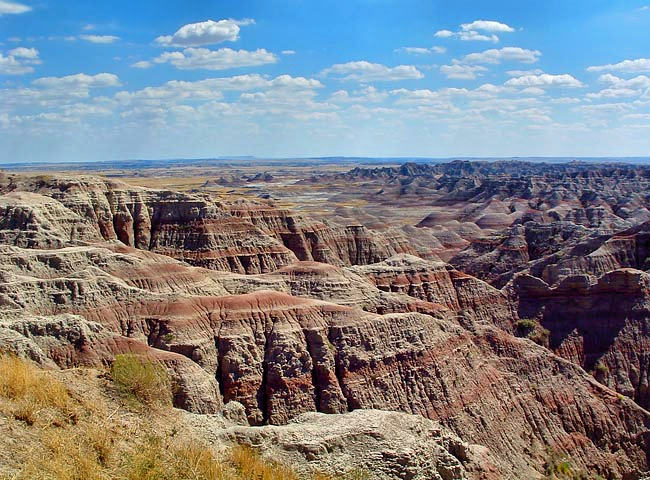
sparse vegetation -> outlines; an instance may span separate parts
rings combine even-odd
[[[69,394],[64,385],[52,379],[32,364],[10,354],[1,354],[0,359],[0,397],[5,400],[4,411],[19,420],[31,425],[35,424],[38,418],[50,423],[56,424],[74,420],[75,414]]]
[[[606,376],[609,372],[607,365],[599,361],[594,367],[594,370],[595,376],[599,376],[602,377]]]
[[[589,476],[579,469],[574,466],[570,459],[558,452],[553,450],[549,452],[549,456],[545,466],[545,480],[586,480],[593,477]]]
[[[535,320],[529,319],[522,319],[517,322],[517,332],[524,336],[527,336],[535,330],[538,324]]]
[[[542,346],[548,347],[549,345],[550,331],[541,326],[535,319],[520,319],[515,326],[515,332],[518,336],[527,338]]]
[[[326,474],[300,475],[289,466],[263,459],[253,448],[239,445],[219,454],[184,432],[175,410],[160,405],[153,417],[150,409],[129,410],[119,403],[125,393],[132,396],[140,395],[144,384],[148,395],[136,398],[149,402],[152,392],[165,388],[170,393],[168,377],[161,378],[161,366],[141,357],[130,355],[119,356],[111,369],[112,382],[108,383],[102,372],[82,370],[62,372],[42,370],[33,363],[11,355],[0,355],[0,479],[25,480],[308,480],[337,480]],[[364,480],[369,477],[362,470],[353,470],[338,480]],[[16,413],[29,406],[29,422]],[[129,372],[136,376],[135,386],[124,378]],[[117,391],[119,398],[109,397]],[[14,469],[6,470],[10,462]],[[74,390],[69,384],[77,384]]]
[[[172,385],[169,375],[163,366],[143,356],[131,354],[118,355],[112,364],[110,371],[111,377],[118,391],[132,406],[139,404],[150,407],[155,406],[170,406],[172,399]]]

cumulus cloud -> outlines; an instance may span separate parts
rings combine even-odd
[[[434,46],[429,48],[423,47],[402,47],[394,51],[403,52],[408,54],[417,55],[442,54],[448,50],[444,47],[438,46]]]
[[[541,52],[537,50],[530,50],[517,47],[506,47],[499,49],[491,49],[480,52],[469,54],[462,58],[464,62],[469,63],[498,64],[505,62],[536,63],[541,55]]]
[[[120,82],[117,76],[109,73],[102,73],[95,75],[81,73],[62,77],[43,77],[32,81],[30,87],[24,87],[0,89],[0,105],[9,108],[15,108],[21,111],[28,109],[36,109],[41,111],[59,107],[66,108],[83,100],[90,98],[90,90],[119,86]],[[78,105],[75,109],[83,108]]]
[[[32,10],[32,8],[26,5],[20,3],[4,0],[0,0],[0,15],[11,14],[20,14],[28,12]]]
[[[627,80],[623,79],[611,74],[604,74],[599,77],[599,81],[613,86],[619,88],[650,88],[650,77],[643,75],[638,76]]]
[[[286,55],[295,55],[296,53],[296,51],[292,50],[283,50],[282,49],[281,54]]]
[[[121,38],[110,35],[97,35],[83,34],[78,36],[83,40],[93,43],[100,44],[108,44],[113,43]]]
[[[511,77],[518,77],[528,75],[538,75],[544,73],[543,70],[539,69],[532,69],[530,70],[510,70],[506,72],[507,75]]]
[[[270,79],[258,74],[250,74],[227,77],[213,78],[196,81],[170,81],[160,86],[146,88],[132,92],[124,91],[117,93],[115,97],[121,104],[129,104],[138,102],[148,104],[175,103],[188,99],[211,100],[222,98],[222,91],[244,91],[260,89],[275,89],[296,91],[322,88],[323,84],[318,80],[301,77],[292,77],[288,75],[283,75]]]
[[[639,58],[641,59],[629,60],[625,60],[618,63],[595,66],[591,66],[586,69],[590,72],[611,71],[618,71],[624,73],[635,73],[650,72],[650,58]]]
[[[447,29],[437,31],[433,36],[440,38],[458,38],[463,41],[481,41],[497,43],[500,40],[496,33],[510,33],[516,31],[513,27],[497,21],[487,20],[476,20],[472,22],[461,24],[459,30],[455,32]]]
[[[577,88],[582,87],[585,85],[574,77],[568,74],[553,75],[543,73],[545,74],[533,75],[528,75],[512,78],[510,80],[506,81],[504,85],[514,87],[558,87]]]
[[[623,98],[637,96],[643,93],[635,89],[625,88],[609,88],[593,93],[588,93],[585,97],[591,99],[616,98]]]
[[[168,52],[163,53],[157,57],[150,61],[142,61],[134,63],[132,66],[136,68],[148,68],[156,64],[170,63],[179,69],[184,70],[204,69],[207,70],[223,70],[235,68],[255,66],[276,63],[278,59],[276,55],[264,49],[258,49],[254,51],[240,50],[233,50],[229,48],[224,48],[217,50],[212,50],[204,48],[197,48],[191,47],[182,51]]]
[[[449,79],[472,80],[474,79],[483,72],[487,70],[487,68],[481,66],[460,64],[461,63],[454,63],[451,65],[442,65],[439,70],[444,75]]]
[[[474,31],[463,31],[458,33],[459,38],[464,41],[482,41],[495,43],[499,43],[499,37],[494,34],[488,35],[484,34]]]
[[[376,81],[388,81],[414,79],[420,79],[425,76],[414,66],[410,65],[401,65],[394,67],[390,67],[380,64],[363,61],[355,61],[342,64],[336,64],[320,72],[324,76],[330,76],[340,80],[365,82]]]
[[[352,92],[352,96],[347,90],[339,90],[335,92],[330,96],[329,101],[335,103],[375,103],[384,101],[388,97],[388,93],[386,91],[382,91],[373,86],[368,86],[359,90]]]
[[[449,38],[454,36],[456,34],[455,33],[449,30],[443,29],[445,30],[440,30],[435,33],[434,36],[438,38]]]
[[[160,36],[155,39],[155,42],[164,46],[189,47],[207,45],[220,43],[226,41],[235,42],[239,37],[240,27],[254,23],[252,19],[239,20],[227,19],[223,19],[218,21],[208,20],[202,22],[187,24],[178,29],[173,35]]]
[[[34,48],[18,47],[9,51],[8,54],[17,58],[33,60],[37,60],[39,57],[39,52]]]
[[[93,88],[100,88],[120,86],[121,84],[117,75],[108,73],[102,73],[94,75],[81,73],[60,77],[43,77],[35,80],[31,83],[38,87],[53,89],[60,88],[71,88],[69,89],[82,88],[86,89]]]
[[[34,48],[17,47],[8,51],[6,56],[0,51],[0,74],[9,75],[17,75],[30,73],[34,71],[34,65],[37,65],[41,63],[38,50]]]
[[[650,77],[642,75],[629,79],[623,79],[608,73],[600,76],[599,81],[608,85],[608,88],[595,93],[590,93],[585,96],[590,99],[613,98],[623,98],[627,97],[640,96],[650,88]]]
[[[514,28],[513,28],[506,24],[496,21],[477,20],[470,23],[461,24],[461,29],[464,31],[480,31],[494,33],[514,32]]]

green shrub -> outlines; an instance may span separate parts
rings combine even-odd
[[[517,322],[516,327],[518,333],[524,336],[527,336],[535,330],[538,324],[535,320],[529,319],[522,319]]]
[[[110,375],[119,393],[125,397],[129,403],[141,404],[147,406],[169,406],[172,402],[172,385],[169,375],[164,367],[159,363],[139,355],[129,354],[117,355],[111,366]]]
[[[520,319],[515,326],[515,331],[516,335],[527,338],[542,346],[547,347],[549,346],[550,330],[543,328],[535,319]]]
[[[594,367],[594,371],[597,375],[604,376],[608,374],[609,370],[606,364],[603,363],[599,361]]]

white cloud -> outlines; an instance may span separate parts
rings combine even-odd
[[[650,121],[650,114],[628,114],[623,117],[623,118],[627,120],[635,120]]]
[[[496,33],[508,33],[516,31],[510,26],[500,22],[488,20],[476,20],[469,23],[460,24],[460,30],[455,32],[446,29],[437,31],[433,36],[440,38],[447,38],[456,37],[463,41],[482,41],[496,43],[500,40]]]
[[[599,81],[613,86],[617,88],[650,88],[650,77],[644,75],[638,76],[628,80],[623,79],[618,77],[611,74],[604,74],[599,77]]]
[[[170,63],[179,69],[186,70],[200,69],[213,70],[223,70],[235,68],[255,66],[276,63],[278,60],[276,55],[264,49],[258,49],[254,51],[240,50],[233,50],[229,48],[224,48],[217,50],[211,50],[204,48],[196,48],[192,47],[180,51],[163,53],[150,61],[142,61],[134,63],[132,66],[136,68],[148,68],[156,64]]]
[[[34,71],[34,65],[37,65],[41,63],[38,50],[34,48],[17,47],[8,51],[6,56],[0,52],[0,74],[7,75],[17,75],[30,73]]]
[[[91,31],[96,29],[96,25],[92,24],[87,24],[82,27],[83,32],[84,31]]]
[[[332,76],[340,80],[366,82],[375,81],[391,81],[396,80],[419,79],[425,77],[415,66],[409,65],[401,65],[394,67],[390,67],[380,64],[363,61],[355,61],[342,64],[336,64],[322,71],[321,74],[325,76]]]
[[[605,98],[623,98],[637,96],[642,93],[635,89],[625,88],[608,88],[595,93],[590,93],[586,94],[586,98],[597,100]]]
[[[113,43],[119,39],[119,37],[110,35],[93,35],[83,34],[78,36],[83,40],[93,43],[100,44],[108,44]]]
[[[283,50],[282,49],[281,54],[286,55],[295,55],[296,53],[296,51],[292,50]]]
[[[449,79],[472,80],[482,73],[488,69],[482,66],[466,65],[458,63],[455,63],[451,65],[442,65],[440,68],[440,72],[445,75]]]
[[[94,88],[100,88],[120,86],[121,84],[117,76],[109,73],[102,73],[94,75],[79,73],[80,74],[70,75],[62,77],[43,77],[35,80],[31,83],[38,87],[53,89],[61,89],[68,88],[72,89],[81,88],[85,89]]]
[[[329,101],[335,103],[375,103],[384,101],[388,96],[388,92],[379,90],[373,86],[368,86],[355,92],[354,90],[351,95],[345,90],[339,90],[335,92],[330,96]]]
[[[499,49],[491,49],[480,52],[468,54],[463,59],[464,62],[469,63],[498,64],[509,61],[525,63],[536,63],[541,55],[541,52],[537,50],[530,50],[517,47],[506,47]]]
[[[458,33],[459,38],[463,41],[482,41],[495,43],[499,43],[499,38],[496,34],[487,35],[474,31],[463,31]]]
[[[217,21],[211,20],[185,25],[178,29],[173,35],[161,36],[157,37],[155,41],[160,44],[166,46],[188,47],[215,44],[227,41],[235,42],[239,37],[240,27],[254,23],[254,21],[249,19],[242,20],[225,19]]]
[[[454,36],[456,34],[455,33],[449,30],[438,30],[434,35],[435,37],[440,38],[449,38]]]
[[[584,84],[569,74],[554,75],[545,73],[538,75],[526,75],[513,78],[505,82],[505,86],[520,87],[559,87],[576,88],[583,87]]]
[[[614,64],[609,64],[597,66],[591,66],[587,68],[587,71],[593,72],[608,71],[619,71],[625,73],[633,73],[650,72],[650,58],[639,58],[641,59],[627,60]]]
[[[542,71],[544,70],[538,69],[533,69],[529,70],[510,70],[506,72],[507,75],[511,77],[518,77],[528,75],[539,75],[545,72]]]
[[[9,51],[7,55],[13,56],[17,58],[21,58],[25,59],[36,60],[39,58],[39,52],[34,48],[18,47]]]
[[[554,104],[562,105],[575,104],[581,103],[581,101],[579,98],[569,97],[560,97],[558,98],[554,98],[550,99],[550,102]]]
[[[642,95],[647,89],[650,89],[650,77],[642,75],[627,80],[608,73],[600,76],[599,81],[609,85],[609,87],[598,92],[586,94],[586,97],[591,99],[614,98],[622,98],[638,96]]]
[[[170,81],[160,86],[146,88],[132,92],[125,91],[119,92],[114,96],[120,104],[129,104],[138,102],[147,104],[174,103],[189,99],[195,99],[212,100],[222,98],[222,91],[244,91],[260,89],[276,89],[297,91],[322,88],[323,84],[319,80],[282,75],[272,79],[266,78],[258,74],[251,74],[228,77],[214,78],[192,82],[184,81]]]
[[[402,47],[394,51],[403,52],[408,54],[417,55],[442,54],[448,50],[444,47],[438,46],[434,46],[429,48],[423,47]]]
[[[523,89],[520,93],[527,95],[538,96],[544,95],[546,93],[545,90],[539,87],[528,87]]]
[[[32,10],[32,8],[26,5],[20,3],[4,0],[0,0],[0,15],[11,14],[19,14],[28,12]]]
[[[590,105],[581,105],[574,108],[573,110],[589,114],[590,115],[597,114],[601,115],[622,114],[627,112],[634,107],[628,103],[618,102],[620,103],[610,103]]]
[[[464,31],[480,31],[494,33],[514,32],[514,28],[513,28],[506,24],[495,21],[477,20],[470,23],[466,23],[461,25],[461,29]]]
[[[77,102],[90,97],[90,90],[119,86],[119,79],[115,74],[101,73],[94,76],[82,73],[63,77],[42,77],[31,82],[33,87],[27,88],[23,87],[8,89],[0,89],[0,105],[9,108],[17,108],[19,112],[28,109],[49,109],[68,105],[72,102]]]

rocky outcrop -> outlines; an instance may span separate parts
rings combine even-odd
[[[500,326],[512,324],[515,320],[514,306],[505,294],[486,283],[474,277],[455,270],[450,266],[442,262],[433,262],[409,255],[399,255],[391,258],[383,262],[367,266],[353,267],[352,270],[369,278],[379,290],[407,295],[425,301],[441,305],[458,314],[470,314],[476,319]]]
[[[340,476],[356,472],[371,480],[384,480],[409,478],[415,480],[458,480],[481,479],[486,480],[502,478],[488,449],[482,446],[469,444],[435,422],[416,416],[401,413],[376,410],[355,410],[354,412],[338,415],[327,415],[315,413],[302,414],[285,426],[215,428],[212,418],[193,415],[186,416],[188,422],[205,441],[218,445],[227,442],[249,445],[258,449],[264,457],[291,465],[301,473],[310,474],[321,472]]]
[[[163,254],[204,268],[250,274],[269,272],[300,259],[342,265],[366,264],[380,261],[397,253],[414,253],[405,237],[395,234],[391,235],[377,234],[360,225],[332,227],[297,216],[263,202],[236,202],[228,204],[213,201],[207,196],[137,188],[115,181],[86,178],[49,178],[35,177],[26,179],[10,193],[3,196],[0,205],[0,239],[3,243],[32,248],[56,248],[87,242],[118,240],[126,245]]]
[[[598,380],[631,398],[646,409],[650,408],[650,309],[650,275],[634,269],[621,269],[610,272],[596,280],[587,275],[567,277],[557,286],[552,288],[540,279],[526,275],[516,278],[515,287],[519,300],[519,317],[537,320],[542,326],[550,331],[550,348],[560,355],[592,372]]]
[[[416,253],[404,236],[387,234],[371,231],[362,225],[331,226],[294,215],[289,211],[249,202],[239,202],[229,207],[229,211],[238,218],[244,218],[264,232],[282,241],[285,246],[295,253],[299,260],[326,263],[337,265],[364,265],[378,262],[398,253]]]
[[[65,368],[76,366],[89,366],[96,367],[109,365],[118,354],[133,353],[147,356],[164,365],[169,372],[174,385],[174,405],[194,413],[218,413],[222,407],[222,399],[217,383],[214,378],[193,362],[181,355],[151,348],[141,342],[112,333],[99,324],[87,321],[82,317],[71,315],[62,315],[50,317],[41,317],[5,314],[0,322],[0,350],[13,352],[43,365]]]

